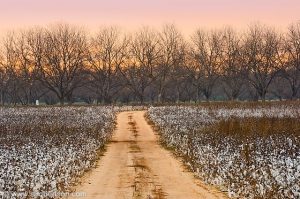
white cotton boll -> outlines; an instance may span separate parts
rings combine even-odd
[[[228,188],[227,192],[229,197],[232,198],[236,196],[235,192],[229,188]]]
[[[287,140],[290,148],[291,147],[293,146],[293,141],[289,138],[287,138]]]
[[[247,143],[251,150],[255,148],[255,157],[252,159],[254,164],[246,165],[241,154],[241,148],[233,145],[226,137],[222,139],[222,145],[228,145],[225,147],[212,145],[209,140],[201,141],[206,136],[193,137],[201,142],[198,146],[186,142],[188,136],[191,131],[195,132],[194,129],[199,129],[199,127],[209,120],[199,115],[205,113],[200,111],[200,108],[194,107],[175,107],[151,107],[148,112],[149,116],[154,123],[162,129],[162,137],[168,146],[175,147],[175,151],[179,152],[186,155],[193,155],[197,157],[192,163],[196,163],[202,166],[201,173],[197,174],[204,177],[207,182],[221,183],[218,177],[222,176],[225,183],[233,179],[239,186],[230,190],[237,195],[241,194],[251,198],[255,198],[257,191],[265,195],[267,189],[272,189],[272,184],[278,185],[287,183],[286,190],[290,184],[296,180],[299,175],[297,165],[300,165],[296,160],[290,161],[286,149],[281,147],[277,148],[272,148],[279,144],[279,137],[276,135],[269,138],[260,138],[251,143]],[[279,118],[290,117],[298,117],[300,109],[296,109],[297,113],[291,108],[284,106],[279,107],[251,108],[217,108],[210,110],[212,115],[218,120],[221,119],[227,120],[232,117],[246,118],[249,117],[275,117]],[[253,190],[251,187],[251,182],[247,179],[250,175],[260,186]],[[288,148],[295,148],[292,139],[288,139]],[[215,176],[211,171],[215,166],[217,173]],[[218,146],[223,150],[215,151]],[[287,141],[283,138],[281,138],[283,143]],[[296,153],[290,156],[295,157]],[[242,144],[243,150],[245,145]],[[283,195],[278,197],[284,198]]]
[[[293,163],[292,159],[289,157],[288,156],[285,160],[287,167],[293,167],[294,164]]]
[[[30,108],[16,110],[12,108],[14,112],[10,111],[5,115],[12,115],[11,119],[15,119],[14,123],[9,120],[7,120],[11,128],[14,128],[13,124],[21,125],[30,124],[34,126],[36,121],[40,121],[39,116],[45,116],[49,119],[45,122],[37,124],[41,127],[46,124],[53,125],[62,125],[80,129],[76,132],[75,130],[74,134],[78,133],[79,136],[74,135],[72,136],[65,134],[60,137],[51,136],[44,138],[43,131],[31,132],[31,136],[23,137],[22,132],[13,136],[21,140],[26,144],[20,147],[13,146],[3,149],[0,144],[0,165],[3,161],[7,161],[5,168],[0,167],[0,185],[6,183],[8,190],[13,190],[14,183],[17,186],[19,191],[27,187],[26,190],[32,193],[47,189],[47,187],[56,191],[56,184],[50,180],[53,175],[59,180],[61,175],[63,180],[63,186],[68,187],[71,180],[74,180],[78,171],[84,168],[81,166],[77,166],[76,160],[82,159],[89,151],[93,151],[103,145],[105,140],[98,142],[94,141],[100,137],[91,137],[84,129],[93,125],[105,127],[107,129],[100,129],[103,134],[110,134],[110,129],[113,123],[114,115],[111,109],[107,110],[107,108],[101,107],[90,109],[90,117],[83,114],[78,114],[78,112],[87,109],[82,107],[76,108],[72,107],[62,108],[41,108],[37,110]],[[89,158],[91,160],[97,157],[95,153],[90,153]],[[75,172],[68,167],[75,164]],[[53,146],[52,141],[57,142],[58,146]],[[3,173],[8,174],[7,178],[3,178]],[[86,118],[94,118],[87,122],[85,122]],[[19,164],[16,168],[14,160]],[[86,167],[90,166],[89,162]],[[102,139],[106,139],[105,135]],[[1,124],[1,116],[0,121]]]
[[[52,180],[50,184],[51,184],[51,186],[53,189],[56,188],[56,184],[57,184],[56,180]]]
[[[297,171],[300,172],[300,162],[297,166]]]
[[[35,190],[39,190],[42,186],[43,185],[39,182],[35,183],[35,184],[33,188]]]
[[[277,169],[271,169],[272,176],[275,177],[279,175],[279,170]]]

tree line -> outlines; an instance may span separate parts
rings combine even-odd
[[[81,102],[92,103],[134,103],[197,102],[203,100],[240,100],[295,99],[299,98],[300,78],[300,22],[290,25],[284,33],[275,30],[275,28],[257,23],[250,25],[244,33],[240,33],[229,27],[213,30],[197,29],[188,39],[172,24],[165,25],[159,30],[148,27],[144,27],[133,33],[126,33],[116,27],[103,27],[91,37],[85,29],[67,24],[58,24],[46,27],[36,27],[7,34],[2,41],[0,51],[0,82],[1,104],[33,104],[37,100],[43,101],[48,104]]]

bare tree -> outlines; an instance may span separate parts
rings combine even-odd
[[[287,80],[291,90],[291,99],[295,99],[296,98],[300,88],[300,22],[298,22],[298,23],[290,25],[289,29],[284,41],[284,50],[285,52],[283,58],[281,59],[280,60],[283,66],[282,76]]]
[[[157,69],[159,62],[160,56],[160,50],[158,33],[148,27],[144,27],[134,35],[133,40],[130,44],[129,52],[130,56],[127,67],[122,70],[122,74],[124,75],[126,82],[130,89],[132,89],[135,94],[138,98],[141,104],[145,99],[145,92],[148,87],[156,80],[157,76]]]
[[[12,32],[6,36],[4,40],[3,57],[2,66],[4,73],[6,77],[5,83],[6,85],[6,92],[9,98],[8,103],[10,103],[17,104],[17,103],[19,99],[19,94],[20,88],[22,84],[20,80],[19,73],[18,71],[20,66],[20,56],[17,46],[17,41],[18,36],[16,33]]]
[[[74,90],[85,83],[82,77],[85,71],[85,67],[84,63],[86,59],[86,55],[88,51],[85,33],[80,29],[64,24],[59,24],[36,34],[37,37],[32,44],[38,46],[32,46],[35,55],[34,63],[35,69],[37,72],[37,78],[46,88],[55,93],[62,105],[63,105],[66,99],[70,101]]]
[[[269,89],[269,93],[273,95],[273,96],[281,101],[284,99],[290,99],[291,97],[291,93],[289,89],[287,89],[289,86],[289,84],[285,76],[284,71],[283,71],[278,74],[278,75],[272,82]]]
[[[28,41],[28,33],[24,31],[22,31],[17,38],[16,45],[16,50],[18,57],[18,76],[21,82],[20,89],[20,91],[19,102],[23,104],[23,105],[28,104],[33,104],[36,98],[36,93],[38,93],[39,88],[38,90],[39,85],[35,78],[35,73],[34,66],[32,62],[32,55]]]
[[[191,54],[192,64],[189,66],[192,78],[194,79],[193,83],[196,88],[196,100],[199,101],[201,92],[205,96],[206,100],[209,100],[212,94],[213,89],[219,77],[220,68],[222,63],[223,49],[223,42],[222,38],[223,36],[221,31],[212,31],[209,35],[209,33],[202,30],[197,30],[192,37],[192,43]]]
[[[223,84],[222,86],[226,95],[228,99],[232,100],[236,100],[240,95],[243,89],[244,81],[243,73],[244,73],[243,63],[243,59],[241,51],[241,43],[240,38],[237,34],[232,28],[225,28],[223,34],[224,50],[224,54],[222,62],[222,76]]]
[[[247,78],[249,82],[253,87],[256,91],[259,97],[264,101],[269,87],[273,80],[279,72],[278,57],[280,54],[280,43],[281,37],[276,33],[274,29],[270,28],[258,24],[252,25],[246,35],[243,53],[245,53],[245,61],[247,69],[248,69]]]
[[[188,44],[184,41],[182,40],[177,50],[176,57],[176,62],[174,62],[172,67],[171,68],[169,82],[170,80],[170,87],[173,87],[174,91],[173,90],[174,96],[172,97],[174,102],[179,103],[185,90],[186,90],[187,82],[188,77],[189,79],[189,74],[187,69],[188,59],[189,59],[188,54]]]
[[[161,60],[158,69],[157,83],[158,87],[158,102],[163,102],[163,97],[166,87],[170,73],[173,69],[175,67],[179,65],[182,60],[182,50],[186,44],[185,43],[182,35],[173,24],[169,25],[164,25],[163,30],[160,35]]]
[[[283,99],[287,98],[294,99],[299,98],[300,82],[300,22],[290,25],[286,34],[282,35],[278,33],[273,29],[259,24],[252,25],[245,34],[239,34],[229,27],[221,30],[205,31],[199,29],[193,34],[189,43],[184,38],[174,25],[165,25],[161,31],[154,30],[146,27],[131,35],[122,32],[117,27],[104,27],[94,36],[88,38],[83,29],[65,24],[57,24],[48,28],[38,27],[9,34],[5,37],[0,50],[0,104],[26,104],[33,103],[35,99],[40,99],[49,104],[71,102],[78,99],[91,103],[95,101],[109,104],[118,101],[128,103],[133,100],[143,103],[148,100],[152,102],[163,102],[198,101],[202,99],[210,100],[213,95],[231,100],[247,98],[253,100],[264,100],[268,97]]]
[[[50,90],[42,84],[39,83],[42,82],[38,79],[42,76],[40,76],[40,70],[42,65],[46,63],[44,61],[45,39],[45,29],[41,28],[33,28],[26,32],[26,37],[28,48],[29,54],[29,58],[31,65],[30,71],[32,72],[31,76],[29,80],[31,81],[31,86],[34,88],[30,91],[33,99],[38,100],[47,94]]]
[[[4,105],[4,95],[6,88],[5,90],[6,84],[6,75],[4,65],[4,60],[1,50],[0,52],[0,104],[3,105]]]
[[[91,67],[91,73],[92,79],[90,83],[92,89],[103,102],[107,103],[111,103],[114,96],[122,89],[123,85],[121,78],[120,71],[124,64],[126,59],[128,56],[127,52],[128,42],[129,44],[128,38],[122,37],[119,29],[115,27],[107,27],[100,30],[96,36],[97,37],[92,38],[90,48],[88,60]]]

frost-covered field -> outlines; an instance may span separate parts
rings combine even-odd
[[[167,146],[173,148],[176,152],[184,157],[187,164],[198,176],[208,183],[218,185],[227,192],[230,197],[245,198],[300,198],[300,107],[296,105],[283,105],[247,107],[229,107],[225,106],[179,107],[180,106],[165,107],[151,107],[148,112],[148,117],[160,131],[162,142]]]
[[[66,193],[80,175],[85,171],[93,166],[97,157],[99,149],[104,146],[105,142],[111,137],[111,133],[114,127],[115,111],[112,107],[47,107],[43,108],[0,108],[0,198],[52,198],[60,193]]]

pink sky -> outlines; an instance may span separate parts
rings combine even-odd
[[[46,25],[57,22],[64,22],[82,25],[94,30],[101,25],[118,25],[132,31],[143,25],[148,25],[158,27],[165,23],[173,23],[177,25],[180,30],[187,34],[191,33],[196,27],[216,28],[228,25],[241,29],[245,28],[252,22],[259,21],[263,23],[276,26],[279,28],[284,28],[292,22],[300,20],[300,0],[199,0],[105,0],[9,0],[0,0],[0,34],[4,33],[8,30],[36,25]]]

